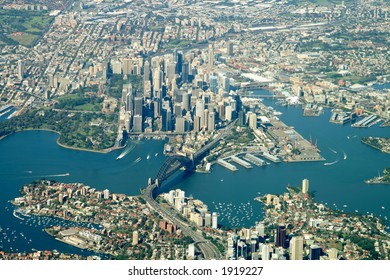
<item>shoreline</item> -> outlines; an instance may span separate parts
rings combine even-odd
[[[366,145],[370,146],[370,147],[380,151],[381,152],[388,154],[390,154],[390,152],[385,151],[381,148],[379,148],[367,142],[362,139],[361,142]]]
[[[57,131],[51,129],[39,128],[35,128],[33,129],[26,129],[18,131],[13,132],[9,134],[1,136],[0,141],[4,139],[9,136],[14,135],[12,134],[28,131],[46,131],[55,133],[59,135],[59,136],[56,140],[56,144],[63,148],[68,149],[81,151],[99,153],[103,154],[107,154],[115,150],[119,150],[125,147],[114,147],[108,148],[101,150],[95,150],[84,148],[75,147],[69,146],[65,144],[60,143],[59,138],[60,140],[61,134],[61,133]]]

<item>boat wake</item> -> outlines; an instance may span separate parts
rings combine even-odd
[[[13,211],[13,216],[21,220],[25,220],[24,219],[16,215],[16,210]]]
[[[62,174],[54,174],[46,175],[32,176],[35,178],[39,178],[54,177],[63,177],[70,176],[70,173],[66,173]]]
[[[131,166],[133,166],[137,164],[137,163],[141,161],[141,158],[139,157],[135,160],[134,160]]]
[[[125,149],[116,159],[117,160],[118,160],[124,157],[129,153],[135,148],[135,145],[131,145]]]
[[[330,148],[329,149],[329,150],[336,154],[338,153],[338,152]]]
[[[324,163],[325,166],[328,166],[333,165],[339,162],[339,159],[336,160],[332,162]]]

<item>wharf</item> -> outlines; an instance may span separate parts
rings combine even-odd
[[[377,119],[378,117],[374,115],[370,115],[352,125],[352,127],[356,127],[361,128],[369,127],[376,123],[380,121],[380,120]]]
[[[252,168],[252,165],[245,161],[241,159],[236,156],[231,156],[231,160],[244,167],[250,169],[248,168]]]
[[[226,168],[232,171],[236,171],[238,170],[237,167],[222,159],[218,159],[217,162],[217,163]]]
[[[264,152],[263,155],[263,157],[276,163],[279,162],[281,162],[281,160],[276,156],[270,154],[266,152]]]
[[[256,165],[259,166],[263,166],[268,164],[267,162],[251,154],[247,153],[248,154],[245,154],[243,158],[251,163]]]

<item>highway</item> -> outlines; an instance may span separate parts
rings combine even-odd
[[[201,233],[195,231],[186,223],[181,220],[177,217],[176,218],[176,213],[164,208],[159,204],[156,201],[153,196],[153,192],[157,185],[153,184],[147,187],[143,192],[143,196],[148,206],[156,212],[166,220],[178,226],[182,230],[183,234],[192,238],[198,245],[202,252],[205,259],[222,259],[222,255],[216,246],[208,240],[203,237]]]
[[[216,246],[208,240],[203,237],[201,232],[193,230],[190,225],[189,225],[177,217],[177,213],[173,211],[166,209],[159,205],[153,196],[153,192],[158,186],[155,181],[154,183],[148,185],[146,189],[142,193],[145,200],[148,206],[155,211],[160,215],[166,220],[172,223],[177,225],[182,231],[184,235],[190,236],[199,247],[202,252],[205,259],[223,259],[222,255]],[[213,148],[219,141],[227,136],[231,131],[236,121],[233,121],[224,128],[220,130],[218,134],[214,139],[199,150],[195,153],[193,157],[195,162],[199,162],[203,158],[207,152]],[[172,169],[179,170],[183,163],[176,163]],[[161,180],[157,183],[161,185],[163,180]],[[171,176],[174,172],[169,172]]]

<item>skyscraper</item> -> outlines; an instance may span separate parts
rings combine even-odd
[[[278,247],[282,247],[285,246],[286,231],[286,228],[284,224],[279,224],[277,227],[276,243],[274,244]]]
[[[196,104],[196,112],[195,116],[199,117],[200,119],[199,127],[202,128],[204,125],[204,116],[205,104],[203,99],[197,99]]]
[[[310,249],[310,253],[309,258],[311,260],[320,260],[320,258],[322,251],[321,247],[320,247],[317,245],[311,245]]]
[[[186,83],[189,81],[189,64],[186,60],[182,65],[182,72],[181,70],[182,80],[185,84]]]
[[[23,79],[24,75],[24,65],[23,61],[19,60],[18,63],[18,79],[21,80]]]
[[[230,41],[226,43],[226,52],[228,56],[232,56],[234,55],[233,48],[233,43]]]
[[[189,93],[185,92],[183,92],[182,97],[182,109],[187,110],[185,111],[189,111],[190,109],[190,101],[191,97]]]
[[[214,52],[213,45],[211,44],[209,44],[208,49],[208,62],[209,66],[213,66],[214,64]]]
[[[141,132],[143,131],[143,127],[142,116],[140,115],[135,115],[133,118],[133,131],[136,132]]]
[[[261,252],[262,260],[269,260],[269,246],[267,244],[263,244],[261,247]]]
[[[142,116],[143,114],[142,115],[143,103],[143,98],[141,97],[135,97],[134,100],[134,115],[138,115]]]
[[[293,260],[302,260],[303,258],[303,237],[301,236],[295,236],[291,239],[290,244],[290,259]]]
[[[302,184],[302,193],[305,194],[308,192],[309,188],[309,180],[307,179],[303,179]]]
[[[215,112],[213,111],[208,114],[208,123],[207,130],[210,131],[214,131],[215,127]]]
[[[148,60],[146,60],[144,66],[144,81],[149,81],[150,79],[150,64]]]
[[[210,89],[213,93],[217,93],[218,85],[218,80],[216,76],[211,76],[210,79]]]
[[[133,246],[138,244],[139,238],[138,231],[136,230],[137,231],[133,231],[132,240],[132,244]]]
[[[216,229],[217,227],[218,229],[218,217],[216,212],[213,212],[212,215],[212,228]]]

